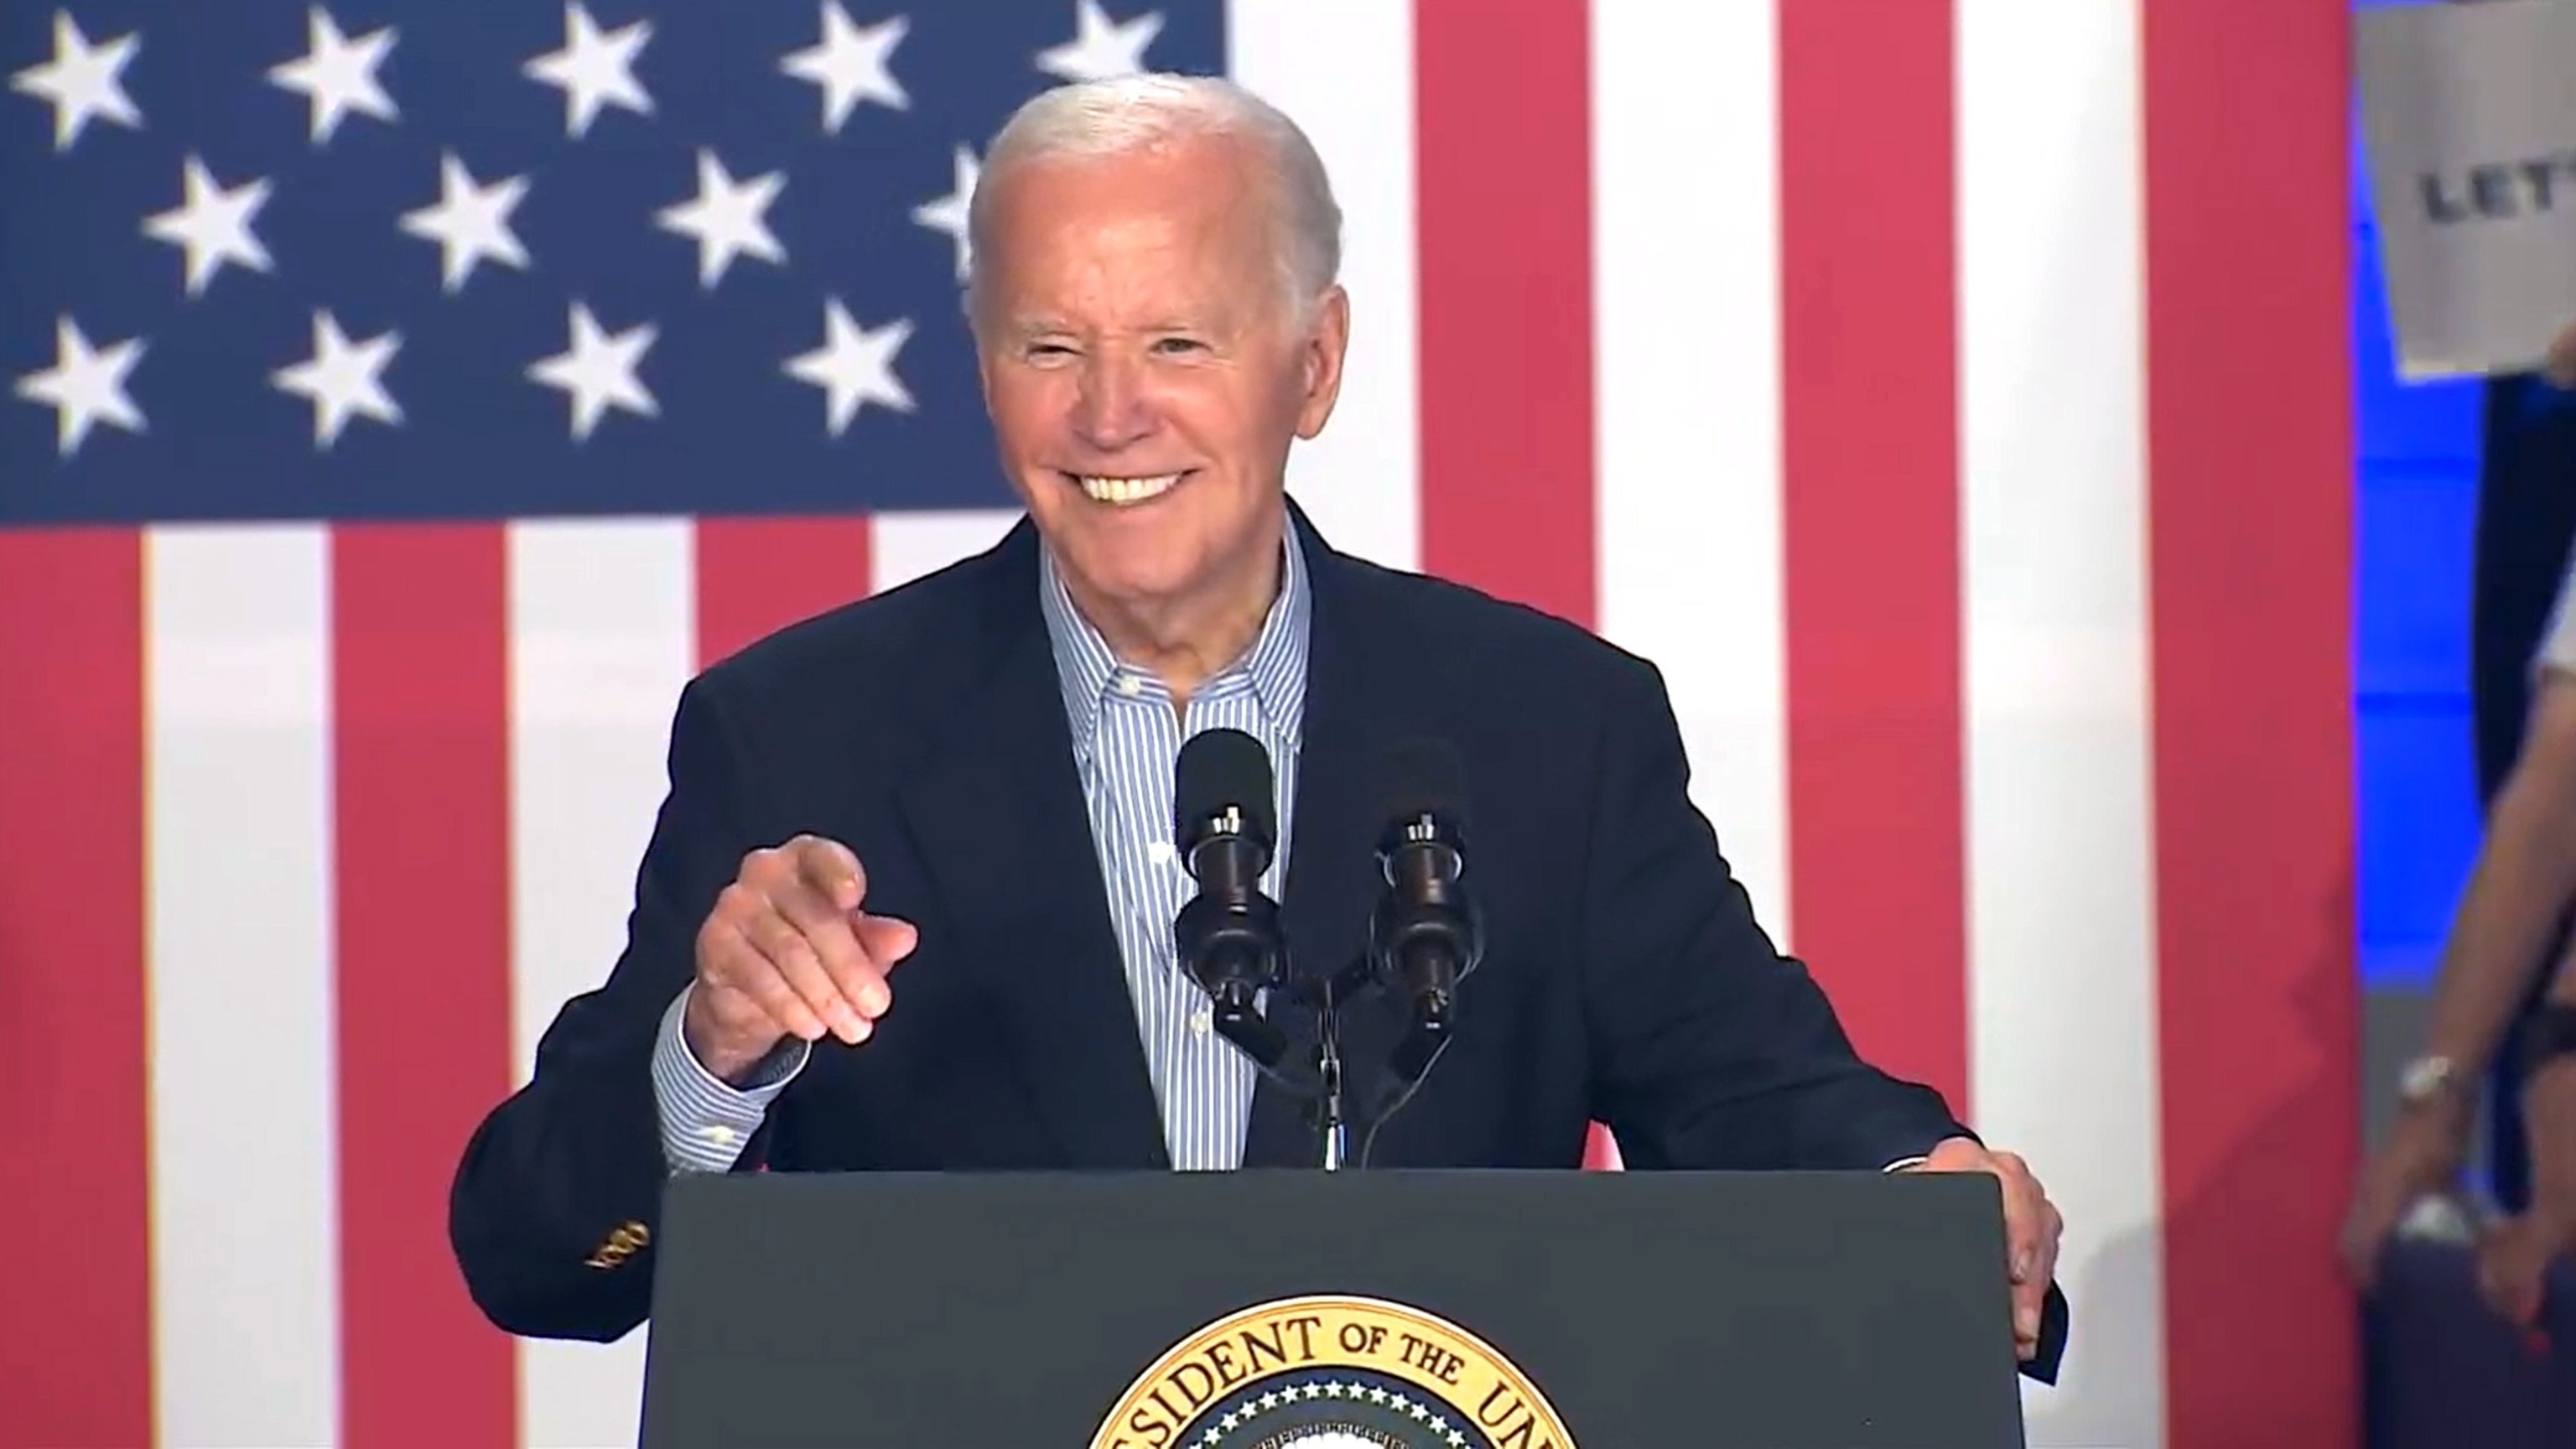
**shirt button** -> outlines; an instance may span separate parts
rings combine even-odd
[[[1123,673],[1118,676],[1116,687],[1121,694],[1131,698],[1136,696],[1142,691],[1142,681],[1133,673]]]
[[[1170,863],[1176,859],[1177,853],[1175,846],[1167,840],[1156,839],[1148,842],[1147,853],[1149,860],[1158,865]]]
[[[735,1140],[736,1134],[733,1128],[719,1125],[704,1129],[701,1135],[709,1142],[717,1146],[731,1146]]]
[[[1190,1027],[1195,1035],[1205,1036],[1211,1030],[1212,1016],[1210,1010],[1202,1009],[1192,1014]]]

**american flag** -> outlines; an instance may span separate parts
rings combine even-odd
[[[1355,333],[1343,404],[1290,482],[1336,545],[1545,606],[1661,662],[1691,743],[1698,795],[1776,935],[1815,966],[1868,1054],[1941,1086],[1992,1140],[2028,1154],[2064,1210],[2076,1337],[2060,1387],[2028,1387],[2034,1445],[2349,1445],[2356,1435],[2350,1313],[2328,1250],[2355,1143],[2344,0],[1164,0],[332,0],[79,0],[0,13],[0,648],[0,1370],[0,1443],[36,1446],[631,1443],[645,1333],[611,1346],[511,1342],[467,1304],[444,1240],[445,1188],[467,1131],[526,1072],[536,1033],[616,955],[679,686],[747,638],[980,549],[1015,517],[987,440],[956,286],[979,150],[1014,105],[1048,84],[1137,68],[1232,73],[1310,128],[1344,201]]]

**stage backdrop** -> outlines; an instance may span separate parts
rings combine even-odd
[[[2353,1441],[2352,1322],[2327,1252],[2354,1142],[2345,0],[1728,0],[1240,0],[1236,3],[605,0],[568,6],[77,0],[0,17],[0,258],[0,989],[2,1441],[35,1445],[613,1444],[632,1432],[641,1348],[510,1343],[466,1304],[442,1236],[447,1177],[468,1129],[520,1076],[557,1002],[598,982],[617,950],[675,693],[695,669],[767,628],[949,562],[1006,527],[956,305],[960,208],[981,145],[1014,102],[1059,78],[1144,66],[1232,72],[1312,127],[1349,211],[1350,387],[1292,482],[1334,543],[1536,602],[1661,662],[1687,731],[1701,800],[1773,930],[1814,964],[1869,1054],[1939,1084],[1993,1140],[2027,1152],[2066,1211],[2076,1339],[2062,1388],[2030,1392],[2036,1445],[2332,1446]]]

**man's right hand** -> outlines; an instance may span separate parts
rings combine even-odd
[[[828,1033],[853,1046],[867,1038],[892,1001],[886,975],[917,946],[918,929],[908,922],[861,912],[868,882],[861,864],[847,846],[807,834],[745,856],[735,881],[724,889],[696,938],[694,986],[681,1023],[687,1045],[707,1072],[734,1083],[787,1036],[813,1042]]]

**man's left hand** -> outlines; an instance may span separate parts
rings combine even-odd
[[[2011,1152],[1992,1152],[1968,1138],[1951,1138],[1934,1147],[1922,1164],[1908,1170],[1926,1172],[1989,1172],[2001,1179],[2017,1354],[2024,1362],[2035,1358],[2038,1351],[2044,1301],[2053,1278],[2063,1232],[2063,1218],[2023,1159]]]

